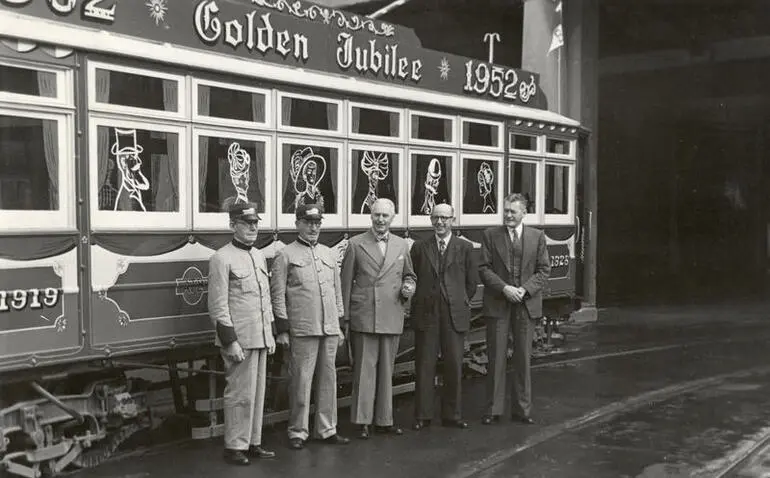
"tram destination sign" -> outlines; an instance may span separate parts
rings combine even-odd
[[[537,74],[469,58],[423,48],[413,30],[376,20],[298,0],[0,0],[0,8],[31,16],[148,40],[295,67],[439,92],[473,97],[543,109],[546,105]]]

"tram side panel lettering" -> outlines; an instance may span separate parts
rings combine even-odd
[[[61,288],[61,278],[57,276],[51,267],[36,267],[25,269],[4,270],[0,277],[0,333],[5,332],[44,327],[55,327],[56,320],[63,316],[63,292]]]

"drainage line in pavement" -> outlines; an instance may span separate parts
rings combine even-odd
[[[452,474],[447,478],[469,478],[502,463],[527,450],[570,431],[577,431],[586,427],[607,421],[623,413],[628,412],[646,405],[652,406],[656,402],[660,402],[702,388],[720,383],[728,379],[749,376],[753,374],[770,372],[770,366],[761,366],[737,372],[733,372],[677,384],[648,392],[606,405],[574,419],[559,424],[546,427],[528,438],[521,444],[511,448],[494,453],[486,458],[464,466],[465,469]]]
[[[749,464],[754,457],[768,453],[770,450],[770,429],[766,429],[759,437],[748,442],[731,453],[726,457],[706,465],[691,475],[692,477],[705,478],[723,478],[727,476],[733,476],[732,473],[738,471],[743,467]],[[768,476],[764,474],[758,475],[748,475],[749,476]]]

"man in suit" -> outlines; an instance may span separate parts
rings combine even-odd
[[[343,305],[346,315],[345,320],[353,350],[353,401],[351,409],[351,422],[359,426],[359,438],[366,439],[370,437],[370,425],[374,422],[376,432],[401,435],[403,431],[393,423],[392,398],[392,376],[400,336],[403,330],[406,302],[414,293],[416,282],[406,240],[391,234],[389,229],[395,213],[395,205],[388,199],[380,198],[373,203],[371,216],[373,229],[351,238],[343,260],[342,273]]]
[[[266,369],[267,355],[274,353],[275,345],[272,329],[273,317],[267,266],[264,256],[253,245],[257,238],[259,217],[255,203],[241,203],[229,206],[230,226],[234,233],[232,241],[218,250],[210,259],[208,283],[208,310],[216,329],[215,344],[220,347],[225,366],[226,386],[224,391],[225,461],[238,465],[249,465],[249,458],[271,458],[276,454],[261,447],[263,411],[266,382]]]
[[[285,247],[278,253],[272,267],[271,291],[277,334],[276,342],[290,347],[290,410],[288,430],[290,448],[297,450],[303,449],[309,435],[309,420],[311,391],[314,377],[316,378],[316,406],[314,434],[326,444],[341,445],[349,444],[349,440],[337,434],[337,389],[335,361],[338,347],[344,338],[340,326],[343,310],[339,268],[335,254],[329,247],[318,243],[323,210],[319,205],[300,204],[295,211],[298,239]]]
[[[535,423],[531,417],[531,393],[530,360],[534,320],[542,317],[542,290],[550,274],[550,263],[543,231],[523,225],[522,222],[527,210],[527,200],[523,195],[515,193],[504,198],[504,225],[487,229],[483,232],[480,274],[484,286],[483,311],[486,321],[487,349],[489,360],[487,383],[488,407],[482,421],[483,425],[498,421],[503,412],[506,390],[506,363],[508,336],[512,331],[514,340],[513,362],[514,366],[513,387],[516,393],[511,399],[512,419],[528,424]]]
[[[443,361],[442,425],[464,429],[468,427],[468,423],[462,420],[461,387],[465,333],[470,329],[470,300],[475,293],[478,282],[478,269],[474,259],[472,244],[451,234],[454,217],[454,208],[447,204],[438,204],[431,211],[431,221],[435,233],[425,240],[417,242],[412,246],[411,255],[418,282],[411,306],[411,315],[415,329],[416,379],[415,430],[420,430],[430,425],[433,416],[434,384],[438,351],[440,350]]]

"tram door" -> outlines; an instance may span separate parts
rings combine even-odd
[[[678,130],[678,151],[674,158],[676,162],[676,191],[672,198],[677,247],[679,255],[679,276],[683,281],[679,288],[687,298],[714,300],[746,297],[760,290],[764,276],[766,227],[764,202],[761,184],[763,172],[762,138],[756,128],[730,129],[712,125],[690,125]]]

